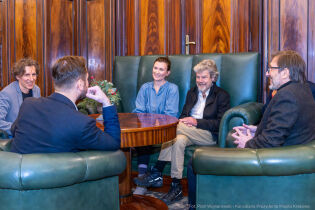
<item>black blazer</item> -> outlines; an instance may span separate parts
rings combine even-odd
[[[218,133],[221,119],[224,114],[230,107],[230,96],[226,91],[221,88],[217,87],[215,83],[213,83],[208,96],[206,100],[206,104],[204,110],[203,119],[197,119],[197,128],[210,131],[213,135],[216,140]],[[190,117],[191,115],[191,111],[194,106],[198,100],[198,87],[196,86],[189,90],[186,97],[186,101],[181,114],[179,118]]]
[[[120,128],[116,109],[113,105],[103,109],[105,132],[96,127],[96,121],[93,119],[77,111],[74,104],[66,97],[58,93],[54,93],[46,98],[42,97],[37,99],[33,98],[27,98],[22,104],[17,119],[12,127],[13,141],[11,147],[11,152],[24,153],[42,153],[65,152],[74,152],[87,149],[104,150],[116,150],[120,148]]]
[[[303,84],[296,82],[288,82],[279,88],[276,95],[272,98],[265,111],[255,134],[255,137],[247,142],[245,147],[254,148],[259,148],[274,147],[307,143],[315,139],[315,103],[310,89],[307,84]]]

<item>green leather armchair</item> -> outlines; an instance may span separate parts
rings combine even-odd
[[[197,174],[196,203],[197,209],[232,209],[236,208],[241,209],[315,209],[315,140],[308,144],[264,149],[247,149],[204,147],[196,150],[193,157],[193,166],[194,170]]]
[[[236,110],[242,109],[246,106],[253,107],[248,110],[256,114],[262,106],[258,103],[260,91],[260,57],[258,53],[252,52],[247,53],[223,54],[176,55],[172,55],[168,56],[172,64],[171,71],[168,81],[177,84],[179,91],[179,112],[181,112],[185,102],[186,95],[189,89],[195,85],[195,74],[192,68],[202,60],[207,59],[212,59],[216,62],[220,75],[217,82],[218,86],[226,90],[231,95],[231,107],[235,107]],[[113,78],[113,82],[120,92],[122,100],[119,108],[119,112],[131,112],[135,107],[135,102],[138,90],[144,82],[152,81],[152,69],[154,60],[161,55],[149,55],[145,56],[115,56]],[[218,142],[220,146],[225,146],[225,138],[232,127],[244,123],[251,123],[257,119],[256,115],[249,118],[245,112],[236,114],[234,110],[230,110],[223,118],[221,122]],[[200,146],[188,146],[185,152],[185,167],[191,158],[194,150]],[[150,163],[155,163],[158,157],[160,150],[160,146],[155,146],[153,155],[151,155]],[[163,173],[169,176],[170,172],[170,168],[168,164]],[[133,157],[133,170],[137,170],[136,157]],[[183,175],[186,176],[186,166]]]
[[[74,153],[25,154],[25,155],[9,152],[11,140],[0,140],[0,199],[1,209],[20,210],[44,210],[70,210],[74,209],[78,210],[83,209],[119,209],[119,198],[118,175],[125,169],[126,161],[124,154],[120,151],[85,151]]]

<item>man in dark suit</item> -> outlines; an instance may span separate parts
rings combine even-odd
[[[23,153],[45,153],[68,152],[75,152],[88,149],[103,150],[116,150],[120,148],[120,127],[116,110],[102,90],[97,86],[88,88],[88,73],[86,67],[84,58],[77,56],[66,56],[57,60],[52,69],[52,75],[55,89],[55,93],[46,98],[27,98],[23,103],[17,118],[12,127],[13,140],[11,148],[11,152]],[[75,103],[78,99],[86,96],[95,100],[103,105],[103,115],[105,131],[101,131],[96,125],[95,120],[78,112]]]
[[[265,110],[261,121],[258,127],[254,126],[239,126],[234,128],[235,132],[232,136],[237,140],[233,141],[238,145],[239,148],[259,148],[274,147],[301,144],[307,143],[315,139],[315,104],[309,84],[306,82],[305,73],[306,66],[304,61],[300,55],[294,51],[281,51],[273,56],[272,60],[268,67],[268,70],[265,75],[270,78],[270,84],[269,88],[272,90],[277,90],[276,94],[272,98]]]
[[[211,59],[202,61],[193,68],[196,73],[196,86],[189,90],[187,94],[186,100],[177,128],[177,136],[173,141],[165,143],[162,146],[158,161],[151,171],[141,178],[137,178],[133,181],[139,186],[152,187],[159,187],[163,185],[162,172],[167,162],[171,162],[171,174],[172,180],[171,187],[168,193],[161,198],[167,205],[182,198],[183,198],[181,182],[184,163],[184,157],[185,147],[191,145],[212,145],[216,144],[220,121],[226,110],[230,109],[230,98],[228,93],[222,89],[216,86],[215,82],[217,79],[219,74],[215,62]]]

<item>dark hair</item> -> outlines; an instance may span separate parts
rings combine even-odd
[[[36,73],[38,76],[40,69],[38,62],[30,58],[23,58],[16,62],[13,67],[13,74],[16,79],[16,76],[23,76],[25,73],[25,67],[30,66],[34,66],[36,71]]]
[[[56,61],[52,68],[52,75],[54,83],[56,87],[64,88],[69,87],[75,82],[79,79],[81,79],[85,82],[87,71],[84,57],[78,56],[64,56]]]
[[[304,83],[306,80],[305,72],[306,68],[306,65],[303,59],[299,54],[298,52],[291,50],[287,50],[285,51],[280,51],[274,54],[273,53],[272,59],[276,58],[277,56],[277,65],[282,68],[280,71],[284,70],[282,69],[284,68],[288,68],[289,70],[290,76],[290,80],[293,81]]]
[[[171,63],[169,59],[167,58],[169,57],[159,57],[154,61],[154,65],[156,62],[162,62],[167,64],[167,71],[170,71],[171,65]]]

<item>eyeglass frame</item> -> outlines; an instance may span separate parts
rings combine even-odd
[[[281,70],[285,68],[283,67],[273,67],[268,65],[266,71],[266,73],[270,73],[270,70],[272,69]]]

